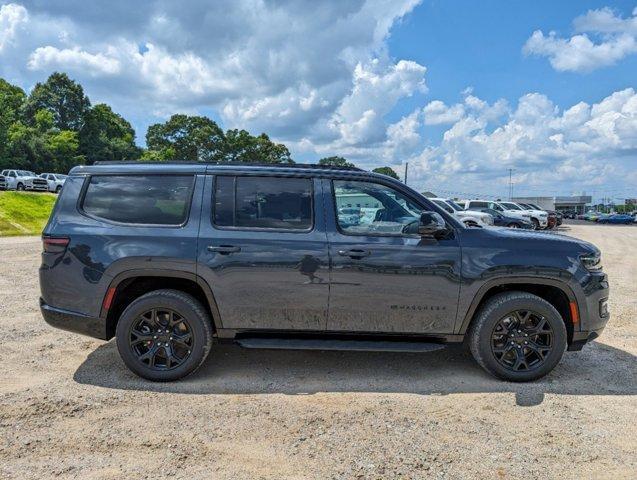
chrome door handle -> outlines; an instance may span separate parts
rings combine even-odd
[[[357,249],[351,249],[349,250],[340,250],[339,249],[338,254],[342,256],[348,256],[355,259],[358,259],[371,255],[371,251],[367,250]]]
[[[213,246],[211,245],[206,248],[210,252],[214,252],[222,254],[226,254],[237,253],[241,251],[241,247],[228,245]]]

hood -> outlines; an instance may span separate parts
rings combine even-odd
[[[536,246],[542,249],[557,249],[574,252],[581,254],[599,254],[600,250],[593,244],[573,237],[544,231],[503,228],[492,228],[479,230],[485,235],[497,237],[499,239],[510,239],[514,248],[532,248]]]

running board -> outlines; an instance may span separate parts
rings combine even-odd
[[[254,337],[250,338],[240,338],[235,340],[242,348],[257,349],[280,349],[303,350],[328,350],[351,351],[376,351],[399,352],[407,352],[420,353],[440,350],[446,348],[445,344],[426,342],[398,341],[349,340],[333,339],[291,338],[265,338]]]

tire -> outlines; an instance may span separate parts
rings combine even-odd
[[[22,183],[18,183],[16,189],[18,191],[24,191],[25,189],[24,185]]]
[[[531,218],[531,222],[533,223],[533,228],[534,230],[538,230],[540,229],[540,225],[538,220],[535,218]]]
[[[134,300],[123,312],[116,327],[116,342],[122,360],[132,372],[148,380],[162,382],[178,380],[192,373],[202,365],[211,350],[212,342],[212,319],[201,303],[192,296],[177,290],[163,289],[150,292]],[[161,329],[163,322],[167,323],[170,318],[177,322],[172,327]],[[152,317],[156,318],[154,325],[159,326],[159,330],[153,327]],[[186,340],[174,340],[174,337],[189,338]],[[169,318],[163,312],[172,312]],[[169,349],[161,346],[170,344]],[[169,360],[167,352],[172,352]],[[135,331],[142,333],[135,336]],[[179,360],[181,363],[171,364]]]
[[[464,221],[465,226],[470,227],[477,227],[479,226],[477,222],[471,220],[468,220]]]
[[[58,185],[55,190],[55,193],[58,194],[59,194],[62,189],[62,186]]]
[[[565,324],[560,314],[550,303],[535,295],[526,292],[514,291],[495,295],[484,304],[474,318],[468,333],[469,348],[475,360],[484,370],[501,379],[514,382],[524,382],[538,379],[549,373],[560,361],[567,345],[567,336]],[[536,317],[538,326],[544,321],[541,335],[528,334],[533,329],[523,327],[515,328],[516,323],[520,326],[519,319],[526,314],[518,315],[516,319],[514,312],[531,312],[527,322],[531,325]],[[510,319],[514,319],[511,330],[498,330]],[[537,347],[537,350],[525,345],[525,341]],[[518,362],[521,358],[525,358],[524,364]],[[502,349],[507,349],[506,353],[499,353]],[[514,332],[512,337],[506,333]],[[551,338],[549,342],[549,327]],[[550,348],[544,345],[550,344]],[[538,354],[538,350],[543,350]]]
[[[520,224],[513,222],[507,225],[508,228],[519,228],[517,229],[521,228]]]

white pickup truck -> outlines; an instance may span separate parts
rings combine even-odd
[[[493,226],[494,222],[493,217],[487,213],[476,211],[464,210],[452,200],[441,198],[428,198],[434,203],[453,215],[467,226]]]
[[[484,200],[464,200],[463,202],[466,210],[480,210],[484,208],[489,208],[500,212],[505,215],[526,220],[531,222],[535,229],[546,228],[548,224],[548,213],[544,211],[534,210],[526,210],[512,202],[499,202]]]
[[[5,177],[7,185],[7,189],[20,191],[25,190],[44,191],[48,191],[48,184],[46,180],[37,176],[35,173],[29,171],[13,169],[2,170],[1,174]]]

